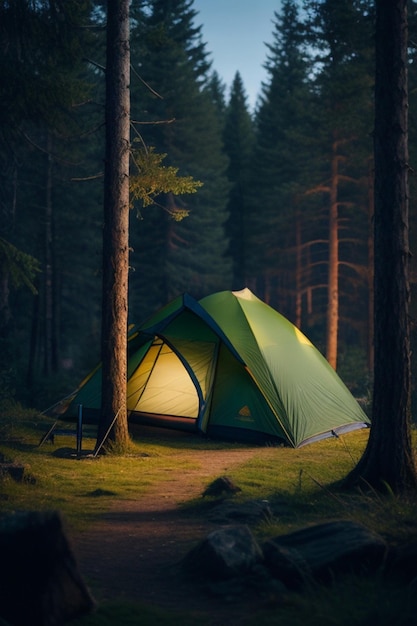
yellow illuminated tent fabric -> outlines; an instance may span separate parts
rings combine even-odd
[[[279,441],[295,447],[330,436],[369,426],[369,420],[345,385],[323,356],[299,330],[283,316],[259,299],[248,289],[236,292],[226,291],[213,294],[198,301],[185,294],[174,300],[131,333],[128,343],[128,372],[127,401],[130,419],[137,422],[204,433],[211,437],[240,441]],[[68,410],[68,415],[75,415],[76,407],[81,404],[87,416],[98,413],[100,406],[101,370],[99,366],[79,389]]]

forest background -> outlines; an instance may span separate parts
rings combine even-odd
[[[131,9],[131,147],[150,153],[166,154],[163,164],[204,183],[196,193],[177,197],[171,193],[159,195],[151,206],[135,201],[131,211],[130,236],[129,322],[138,323],[184,290],[198,299],[218,290],[248,288],[299,326],[327,357],[356,396],[368,400],[372,388],[373,338],[373,222],[374,18],[372,6],[361,0],[283,0],[272,17],[271,43],[265,47],[266,79],[254,112],[250,112],[242,79],[238,72],[231,86],[224,85],[210,62],[193,0],[133,1]],[[42,410],[74,389],[100,358],[101,287],[103,200],[105,12],[103,3],[90,0],[1,1],[0,124],[0,401],[14,399]],[[409,1],[410,244],[415,255],[417,222],[417,186],[413,172],[417,149],[416,5]],[[417,340],[417,260],[412,256],[410,272],[413,362],[415,371]],[[132,159],[132,175],[152,178],[152,170]],[[415,376],[412,405],[417,403]]]

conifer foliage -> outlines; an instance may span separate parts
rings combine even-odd
[[[178,193],[161,193],[155,197],[156,206],[148,209],[138,206],[139,221],[132,214],[131,233],[132,252],[131,259],[132,271],[130,286],[132,313],[140,319],[182,292],[187,291],[197,298],[217,290],[230,288],[230,262],[226,256],[228,245],[224,227],[227,217],[228,185],[226,175],[227,161],[223,154],[221,127],[210,87],[210,66],[201,35],[201,26],[196,25],[196,15],[190,0],[173,0],[169,2],[156,0],[150,4],[149,10],[132,29],[132,55],[136,60],[135,71],[150,88],[141,82],[132,88],[132,119],[141,121],[136,127],[146,145],[155,147],[156,152],[166,154],[165,165],[177,168],[180,176],[191,176],[202,184],[198,192],[187,197]],[[187,218],[180,221],[171,218],[187,213]]]
[[[227,174],[231,186],[229,194],[227,229],[229,240],[229,251],[233,266],[233,289],[240,289],[246,287],[246,245],[247,235],[245,231],[248,221],[248,199],[250,195],[250,169],[254,143],[254,123],[248,108],[246,95],[241,76],[237,71],[231,87],[230,97],[225,114],[223,135],[224,141],[224,149],[229,158]]]
[[[219,290],[247,287],[297,324],[323,352],[357,395],[369,394],[372,375],[373,303],[373,229],[374,9],[366,0],[284,0],[271,18],[271,36],[265,48],[266,78],[254,111],[249,110],[239,67],[231,85],[222,84],[221,67],[212,67],[201,21],[192,0],[154,0],[130,4],[131,99],[130,136],[129,287],[128,322],[136,324],[185,290],[197,299]],[[33,276],[38,295],[13,283],[9,270],[0,286],[9,317],[7,336],[0,339],[16,347],[1,368],[0,388],[15,396],[18,381],[28,381],[18,394],[43,408],[73,387],[100,358],[103,202],[105,13],[103,2],[0,1],[0,76],[4,96],[0,103],[0,237],[18,251],[38,260],[41,270]],[[410,155],[415,158],[417,141],[414,120],[415,63],[410,64]],[[156,171],[173,177],[179,185],[170,189],[156,183]],[[415,228],[417,211],[411,184],[410,225]],[[415,29],[415,2],[409,3],[409,29]],[[415,290],[415,257],[411,259],[411,290]]]
[[[275,15],[272,43],[267,46],[268,51],[266,65],[268,80],[263,86],[256,115],[256,143],[251,165],[250,209],[247,228],[249,245],[248,266],[248,279],[254,291],[289,317],[294,318],[294,305],[297,298],[302,298],[312,286],[305,274],[308,270],[302,267],[311,252],[303,240],[314,235],[314,226],[308,225],[309,205],[304,200],[307,181],[314,173],[316,160],[312,147],[316,127],[314,126],[312,88],[308,80],[310,66],[304,48],[304,28],[299,19],[297,4],[290,0],[283,3],[282,12]],[[299,313],[297,321],[301,321]]]

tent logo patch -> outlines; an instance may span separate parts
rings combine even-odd
[[[250,409],[247,405],[245,405],[239,410],[238,415],[238,417],[240,421],[254,422],[253,421],[253,420]]]

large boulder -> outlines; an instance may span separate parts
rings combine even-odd
[[[93,609],[95,603],[82,579],[65,533],[60,515],[56,512],[21,512],[0,517],[0,551],[1,557],[0,580],[0,618],[15,626],[58,626]]]

